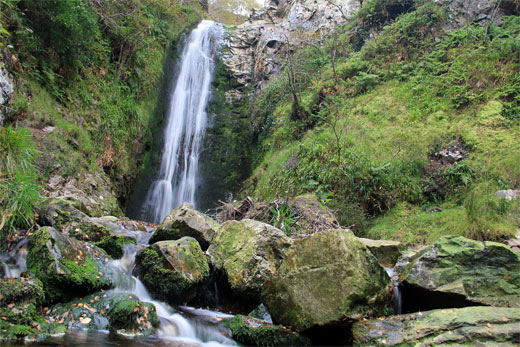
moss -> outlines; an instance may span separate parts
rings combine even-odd
[[[111,287],[111,282],[100,274],[98,265],[91,257],[86,249],[82,247],[80,243],[75,242],[64,235],[60,235],[59,232],[51,228],[42,228],[32,235],[29,244],[29,251],[27,259],[28,270],[43,282],[46,296],[46,301],[53,302],[60,300],[69,300],[73,297],[80,296],[99,289]],[[58,247],[58,252],[54,251],[54,247]]]
[[[232,332],[233,339],[238,342],[247,346],[306,346],[311,344],[307,338],[281,326],[270,325],[249,317],[238,315],[232,318],[224,320],[223,322]]]
[[[137,240],[133,237],[110,235],[112,236],[106,236],[102,238],[100,242],[95,242],[94,245],[98,246],[104,250],[115,259],[119,259],[123,256],[124,252],[124,244],[136,244]]]
[[[159,324],[159,322],[154,304],[146,303],[134,300],[125,300],[117,302],[110,312],[109,317],[112,329],[119,330],[123,330],[126,332],[136,332],[144,334],[150,334],[154,333]]]
[[[164,266],[164,259],[156,252],[158,251],[148,248],[139,252],[136,257],[136,271],[140,278],[148,289],[158,298],[170,302],[175,302],[182,303],[183,296],[185,292],[190,286],[189,280],[178,271],[169,269]]]

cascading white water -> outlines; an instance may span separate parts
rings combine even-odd
[[[143,208],[145,219],[159,224],[173,208],[184,202],[190,202],[195,204],[195,192],[197,184],[198,162],[203,138],[207,124],[207,118],[206,109],[209,97],[214,63],[213,57],[219,48],[222,39],[223,31],[221,24],[209,21],[202,21],[189,37],[181,58],[179,75],[171,97],[164,136],[164,144],[159,175],[157,180],[153,182],[147,194]]]

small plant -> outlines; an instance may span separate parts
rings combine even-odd
[[[270,212],[272,216],[270,222],[272,224],[276,227],[282,230],[286,235],[290,236],[296,231],[301,228],[301,226],[298,221],[300,217],[289,204],[285,203],[279,203],[275,201],[270,208]]]

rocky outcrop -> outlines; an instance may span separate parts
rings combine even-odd
[[[154,244],[150,247],[139,252],[136,257],[136,266],[134,272],[142,280],[144,284],[153,295],[172,304],[184,304],[198,296],[201,285],[209,276],[209,266],[198,242],[194,238],[186,237],[176,241],[161,241]]]
[[[194,237],[200,244],[203,250],[206,250],[213,239],[215,232],[218,228],[218,224],[206,215],[196,210],[192,204],[188,203],[184,203],[171,212],[157,229],[150,240],[151,244],[159,241],[168,240],[176,240],[186,236]]]
[[[14,87],[13,82],[8,73],[6,69],[2,66],[0,61],[0,126],[5,120],[10,112],[10,104],[12,96],[14,92]]]
[[[296,241],[287,252],[283,261],[275,275],[266,284],[264,291],[264,301],[275,322],[301,330],[305,330],[314,326],[322,326],[381,313],[391,299],[389,278],[370,251],[348,230],[330,230],[314,234],[305,239]]]
[[[106,175],[102,173],[96,173],[94,174],[81,174],[74,178],[66,179],[58,175],[50,177],[46,185],[46,190],[45,195],[49,197],[73,201],[80,203],[86,213],[90,216],[97,217],[109,215],[121,216],[123,215],[110,182]],[[56,165],[60,165],[58,162]]]
[[[405,345],[426,346],[449,345],[487,345],[491,342],[493,346],[503,342],[507,345],[518,343],[520,339],[520,308],[469,307],[467,308],[437,310],[390,317],[382,319],[358,322],[353,325],[353,345]]]
[[[447,29],[454,29],[463,27],[475,22],[487,22],[491,20],[496,22],[500,22],[502,17],[496,1],[490,0],[439,0],[441,1],[436,1],[447,8],[448,20]]]
[[[509,201],[514,200],[520,199],[520,190],[502,190],[500,191],[495,192],[495,193],[496,196],[501,197]]]
[[[264,281],[272,277],[275,273],[286,251],[291,244],[291,240],[280,230],[270,225],[260,222],[246,219],[241,221],[229,221],[223,224],[215,236],[213,243],[208,250],[212,262],[216,269],[224,272],[233,291],[250,295],[255,298],[259,297]]]
[[[399,262],[397,268],[402,284],[411,290],[415,288],[435,294],[456,295],[462,300],[487,305],[511,307],[520,307],[520,255],[501,243],[473,241],[460,236],[452,236],[442,238],[432,245],[424,248],[413,255],[404,256]]]
[[[246,23],[234,28],[229,28],[225,42],[226,48],[222,58],[225,64],[240,85],[245,86],[252,82],[259,88],[273,75],[279,72],[281,68],[281,56],[284,52],[287,44],[298,45],[305,43],[316,43],[320,33],[329,34],[340,23],[344,23],[360,5],[358,0],[319,1],[313,0],[283,0],[279,1],[271,0],[267,5],[264,10],[253,13]]]
[[[53,228],[43,227],[31,236],[27,260],[28,271],[36,276],[43,283],[47,302],[65,301],[77,296],[88,294],[101,289],[108,289],[111,285],[111,281],[105,277],[101,270],[106,258],[102,251],[98,251],[90,244],[77,241]]]

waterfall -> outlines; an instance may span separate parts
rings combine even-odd
[[[171,96],[164,135],[164,144],[158,178],[153,182],[147,193],[143,207],[143,219],[157,223],[160,223],[172,209],[184,202],[190,202],[196,205],[195,194],[197,185],[198,163],[204,135],[208,123],[206,109],[209,97],[214,64],[214,56],[219,49],[223,33],[222,25],[209,21],[202,21],[190,35],[185,46],[181,57],[179,74]]]

